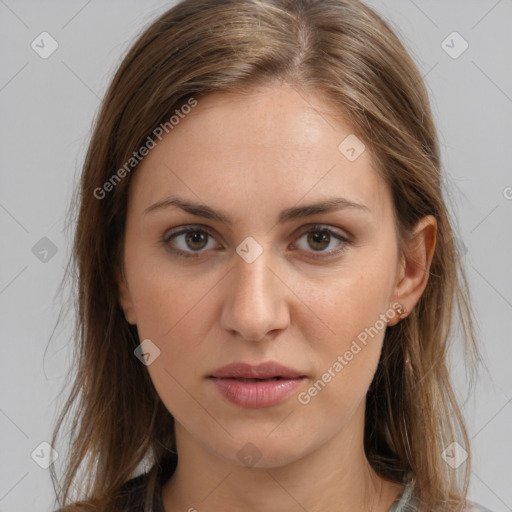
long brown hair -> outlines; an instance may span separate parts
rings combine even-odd
[[[121,265],[128,190],[136,165],[129,160],[153,132],[192,98],[199,102],[206,93],[223,91],[250,94],[254,87],[282,80],[302,90],[320,93],[368,147],[392,193],[399,243],[405,240],[418,220],[429,214],[437,219],[437,244],[426,289],[417,305],[405,320],[386,330],[380,362],[367,395],[365,454],[375,471],[388,480],[405,482],[414,477],[425,512],[443,504],[445,510],[459,510],[467,495],[471,461],[469,441],[461,412],[451,385],[447,361],[454,320],[458,318],[466,355],[473,365],[480,359],[475,341],[467,282],[457,254],[452,223],[444,198],[439,146],[426,88],[417,67],[389,25],[371,9],[357,0],[184,0],[166,12],[142,33],[122,62],[106,94],[95,125],[82,171],[70,276],[76,275],[76,346],[71,389],[55,427],[52,443],[55,447],[67,418],[71,418],[69,449],[61,485],[52,466],[52,477],[59,505],[70,510],[107,510],[120,486],[136,474],[142,463],[161,462],[169,450],[175,450],[173,419],[160,400],[144,366],[132,353],[139,342],[136,328],[128,324],[119,303],[115,277]],[[456,472],[442,459],[442,451],[455,440],[470,454],[466,462]],[[82,505],[69,505],[80,498]]]

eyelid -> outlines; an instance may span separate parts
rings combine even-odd
[[[328,224],[316,223],[312,223],[301,226],[298,231],[302,236],[307,233],[311,231],[327,231],[335,235],[338,235],[338,237],[346,240],[351,241],[353,237],[348,231],[340,229],[341,228],[334,227]]]
[[[189,232],[202,231],[207,232],[210,236],[214,236],[212,232],[213,230],[207,226],[199,224],[187,224],[189,225],[184,225],[176,227],[166,231],[163,237],[164,241],[168,241],[175,236]]]

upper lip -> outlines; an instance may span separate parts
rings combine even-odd
[[[306,377],[303,373],[286,367],[274,361],[269,361],[254,365],[244,362],[240,362],[229,364],[217,369],[207,377],[224,378],[250,378],[267,379],[275,377],[288,378],[293,378]]]

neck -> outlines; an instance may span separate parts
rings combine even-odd
[[[253,512],[294,512],[299,511],[318,512],[322,511],[351,512],[358,510],[373,512],[386,512],[402,489],[401,485],[383,479],[373,470],[365,457],[363,443],[363,425],[343,430],[325,444],[302,455],[284,464],[267,467],[246,467],[205,448],[202,444],[197,443],[180,424],[176,423],[176,434],[179,460],[175,473],[163,487],[162,498],[165,512],[186,511],[214,512],[220,510],[227,512],[246,510]],[[362,433],[354,437],[353,432]]]

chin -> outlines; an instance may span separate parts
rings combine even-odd
[[[234,439],[230,439],[227,443],[214,449],[218,454],[241,467],[267,469],[283,467],[293,463],[304,456],[311,450],[314,443],[288,436],[284,437],[279,435],[275,432],[268,434],[271,430],[261,430],[253,435],[234,436]]]

